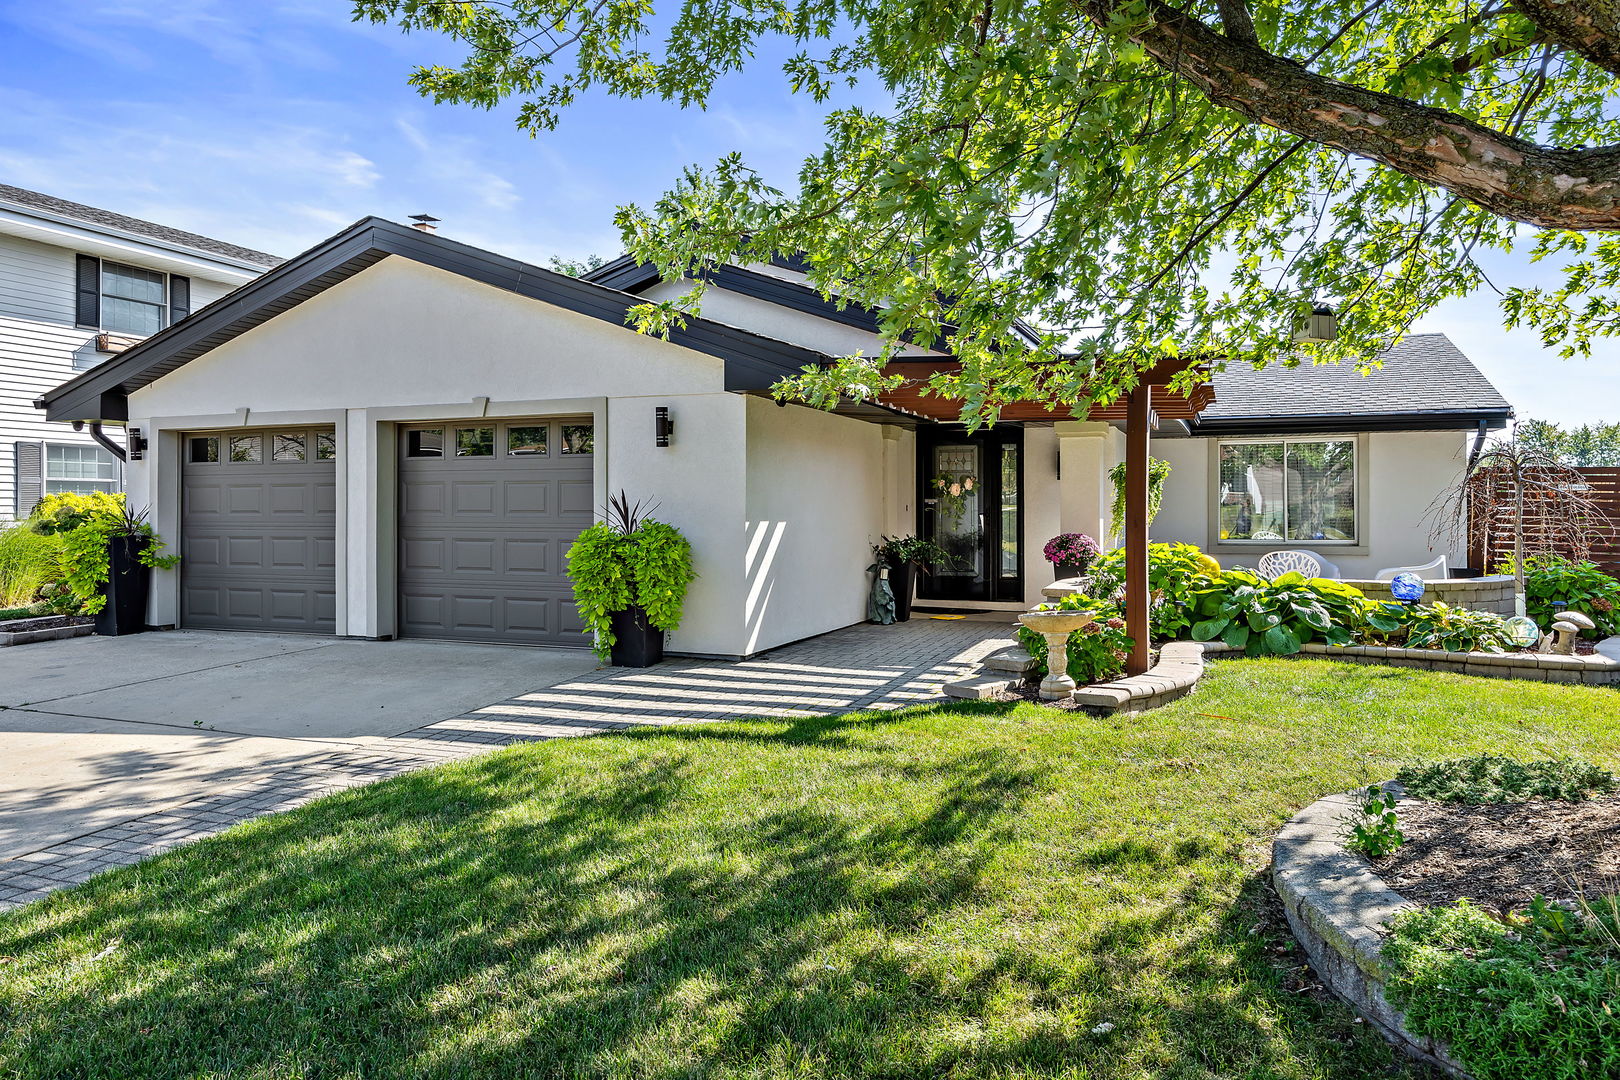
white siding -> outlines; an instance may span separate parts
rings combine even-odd
[[[93,331],[75,327],[75,251],[11,235],[0,234],[0,521],[12,518],[16,511],[15,443],[20,440],[95,446],[88,432],[76,433],[66,424],[48,422],[32,404],[39,395],[108,359],[109,354],[96,352]],[[232,285],[193,276],[190,281],[193,311],[229,292]],[[122,432],[111,428],[112,438],[122,443]]]

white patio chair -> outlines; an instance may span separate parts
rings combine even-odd
[[[1316,577],[1334,580],[1342,580],[1342,571],[1337,565],[1327,559],[1319,552],[1309,549],[1296,549],[1302,554],[1308,555],[1316,559],[1322,568]]]
[[[1449,575],[1448,558],[1442,554],[1430,563],[1419,565],[1390,567],[1378,570],[1373,580],[1382,581],[1390,581],[1397,575],[1403,573],[1415,573],[1425,580],[1446,580]]]
[[[1289,572],[1297,572],[1307,578],[1321,577],[1322,561],[1312,553],[1299,550],[1281,550],[1266,553],[1259,559],[1258,569],[1259,575],[1271,581]]]

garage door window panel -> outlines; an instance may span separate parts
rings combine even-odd
[[[443,458],[444,434],[443,429],[420,429],[407,432],[407,456],[414,458]]]
[[[306,460],[305,433],[277,433],[272,436],[272,460],[276,462],[302,462]]]
[[[495,452],[495,433],[493,427],[457,428],[455,455],[462,458],[473,457],[493,457]]]

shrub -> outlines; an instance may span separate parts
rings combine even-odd
[[[1452,907],[1413,911],[1395,918],[1382,948],[1387,992],[1415,1033],[1443,1040],[1476,1080],[1569,1080],[1620,1076],[1620,1012],[1608,1004],[1620,997],[1620,926],[1612,899],[1595,909],[1573,912],[1537,898],[1528,911],[1503,922],[1464,900]]]
[[[1499,652],[1515,647],[1505,620],[1496,614],[1455,608],[1440,602],[1430,604],[1412,605],[1386,601],[1379,604],[1366,617],[1370,629],[1387,640],[1401,640],[1406,647],[1462,652],[1474,651]]]
[[[131,511],[122,493],[97,492],[92,494],[56,493],[45,496],[35,507],[28,526],[38,534],[59,540],[62,584],[77,598],[79,610],[93,615],[105,607],[105,590],[110,570],[108,546],[114,537],[140,537],[148,542],[138,558],[147,566],[169,568],[178,563],[180,556],[163,554],[165,544],[148,523],[145,511]]]
[[[1620,633],[1620,582],[1590,562],[1578,562],[1556,556],[1543,556],[1526,560],[1526,613],[1547,631],[1555,620],[1554,601],[1565,603],[1569,609],[1585,614],[1596,624],[1594,630],[1582,632],[1588,637],[1601,638]],[[1513,572],[1510,564],[1506,572]]]
[[[1117,608],[1109,602],[1077,594],[1063,596],[1056,604],[1044,604],[1033,610],[1089,610],[1097,613],[1097,621],[1070,634],[1068,641],[1068,674],[1080,685],[1109,680],[1123,672],[1129,651],[1134,643],[1125,630],[1125,624]],[[1017,632],[1018,642],[1035,660],[1034,674],[1043,678],[1048,672],[1046,643],[1039,633],[1020,625]]]
[[[57,579],[60,573],[59,564],[61,542],[54,537],[39,534],[24,523],[0,528],[0,609],[28,607],[34,602],[43,587]]]
[[[1484,753],[1473,756],[1408,766],[1397,772],[1397,779],[1412,797],[1464,804],[1498,803],[1535,797],[1571,801],[1581,800],[1618,790],[1615,774],[1594,764],[1570,759],[1551,759],[1520,761],[1503,756]]]
[[[913,535],[901,537],[882,537],[880,543],[873,545],[874,557],[878,565],[896,568],[909,564],[914,566],[951,565],[951,554],[934,542]]]
[[[1193,623],[1191,608],[1192,591],[1207,580],[1210,560],[1195,545],[1179,543],[1156,543],[1149,546],[1149,583],[1153,598],[1150,614],[1150,638],[1155,642],[1174,639],[1183,635]],[[1125,571],[1125,550],[1117,548],[1100,556],[1091,566],[1093,596],[1117,603],[1123,587]]]
[[[1207,642],[1218,638],[1231,647],[1243,649],[1248,656],[1296,654],[1306,642],[1316,640],[1335,645],[1349,645],[1360,627],[1368,600],[1352,586],[1325,579],[1307,579],[1295,571],[1269,581],[1249,571],[1233,569],[1216,576],[1191,591],[1192,609],[1198,619],[1191,629],[1192,639]]]

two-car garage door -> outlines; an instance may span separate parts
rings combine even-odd
[[[398,632],[403,636],[524,644],[586,646],[566,575],[566,550],[593,518],[594,433],[590,420],[533,419],[413,425],[399,430]],[[336,447],[332,429],[314,427],[199,433],[187,436],[182,471],[182,625],[195,628],[327,633],[336,631]]]

